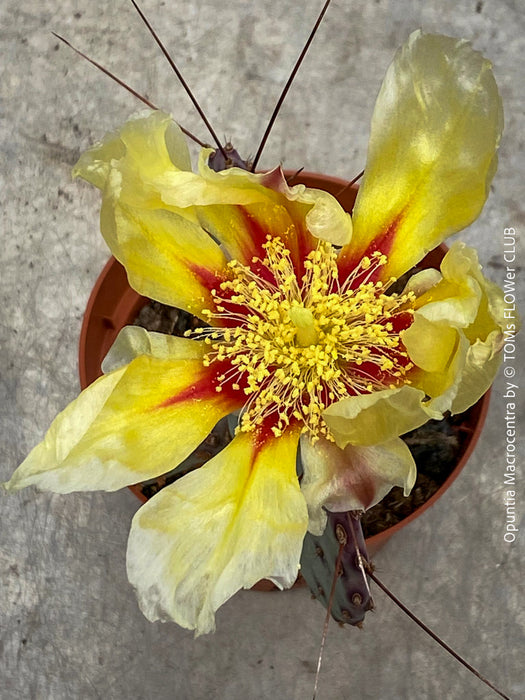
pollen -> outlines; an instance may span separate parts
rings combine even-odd
[[[376,253],[364,258],[348,278],[340,283],[337,265],[337,252],[329,243],[321,242],[304,260],[304,275],[298,280],[290,252],[280,237],[268,237],[264,246],[265,258],[253,258],[251,268],[235,260],[228,262],[230,277],[214,292],[215,310],[204,312],[211,327],[196,330],[210,347],[203,360],[206,367],[221,362],[217,388],[242,392],[246,400],[240,416],[239,427],[240,431],[254,431],[265,423],[277,437],[293,422],[300,422],[313,441],[322,437],[333,440],[322,414],[327,406],[342,399],[391,387],[409,379],[405,376],[412,366],[401,342],[395,319],[403,314],[405,328],[415,294],[387,294],[389,283],[372,282],[373,273],[386,263],[386,256]]]

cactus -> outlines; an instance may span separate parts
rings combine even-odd
[[[327,522],[324,532],[320,537],[307,533],[305,538],[301,558],[301,573],[315,598],[328,608],[332,586],[335,578],[335,587],[330,611],[333,618],[341,624],[349,624],[361,627],[366,612],[374,607],[368,584],[368,580],[365,570],[369,562],[360,521],[360,515],[352,511],[341,513],[327,512]],[[339,570],[336,576],[336,566]]]
[[[209,156],[208,163],[210,168],[217,172],[233,167],[238,167],[245,170],[249,169],[247,163],[242,159],[237,151],[230,142],[227,142],[223,148],[222,151],[217,149]]]

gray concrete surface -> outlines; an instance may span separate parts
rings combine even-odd
[[[108,254],[98,231],[99,194],[83,183],[71,181],[69,170],[82,150],[137,109],[137,102],[51,37],[51,29],[63,34],[174,114],[179,121],[206,139],[204,127],[127,1],[3,0],[0,8],[1,64],[1,218],[0,397],[1,443],[0,480],[5,479],[44,432],[53,416],[78,392],[76,358],[79,329],[88,294]],[[129,492],[59,496],[29,490],[0,500],[0,696],[2,700],[297,699],[311,696],[324,612],[304,590],[272,594],[241,592],[219,612],[217,634],[197,639],[172,624],[150,624],[140,614],[125,575],[125,549],[129,523],[139,504]],[[525,22],[521,0],[449,0],[421,2],[414,0],[335,0],[285,105],[263,157],[263,167],[282,160],[289,169],[301,166],[351,179],[364,165],[370,115],[380,81],[396,47],[417,27],[468,38],[492,60],[505,104],[506,126],[498,173],[484,214],[461,238],[477,245],[488,275],[502,282],[502,230],[511,225],[523,232],[523,76]],[[523,531],[514,543],[504,543],[504,376],[499,376],[483,436],[463,475],[432,510],[395,537],[374,559],[383,580],[439,634],[513,698],[525,698],[523,674]],[[145,0],[145,8],[167,41],[218,132],[232,139],[243,155],[254,152],[274,101],[313,23],[321,0],[288,1]],[[465,700],[497,697],[436,646],[377,591],[377,612],[368,616],[364,630],[330,628],[318,696],[320,700]],[[522,435],[525,349],[520,343],[517,362]],[[523,474],[516,489],[519,513],[523,514]]]

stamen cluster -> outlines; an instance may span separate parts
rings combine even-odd
[[[211,346],[203,361],[207,367],[216,362],[226,363],[229,369],[218,377],[217,392],[227,384],[233,391],[243,391],[247,398],[240,419],[240,430],[252,431],[271,418],[271,429],[277,437],[295,418],[314,440],[322,437],[333,439],[321,415],[327,406],[341,399],[397,385],[412,366],[393,323],[394,316],[401,313],[411,313],[409,306],[414,294],[386,294],[382,283],[369,281],[376,269],[386,263],[386,257],[379,253],[364,258],[342,286],[338,281],[337,251],[327,242],[319,242],[317,249],[310,252],[304,262],[305,273],[299,282],[288,250],[280,237],[269,237],[264,246],[266,258],[252,260],[259,273],[235,260],[229,262],[231,278],[220,285],[220,291],[213,292],[217,310],[205,312],[211,325],[218,318],[225,327],[198,328],[193,332],[205,335],[205,342]]]

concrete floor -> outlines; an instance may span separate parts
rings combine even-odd
[[[76,359],[79,329],[88,294],[109,253],[98,233],[99,194],[82,182],[71,182],[70,169],[81,151],[136,110],[139,103],[56,41],[49,31],[61,33],[174,114],[179,121],[205,139],[205,130],[129,3],[123,1],[3,0],[0,10],[1,61],[2,255],[0,330],[1,353],[0,418],[2,425],[0,480],[4,480],[41,437],[53,417],[78,391]],[[297,699],[311,696],[324,612],[304,590],[273,594],[241,592],[219,612],[217,633],[199,639],[172,624],[152,624],[143,619],[125,575],[125,550],[129,523],[139,504],[129,491],[58,496],[29,490],[0,500],[0,697],[4,700],[106,700]],[[524,98],[521,63],[525,50],[525,19],[521,0],[432,0],[334,0],[277,122],[261,165],[285,164],[352,178],[364,165],[369,120],[380,81],[396,47],[416,28],[467,37],[492,60],[505,104],[506,130],[491,196],[480,219],[460,237],[477,246],[488,276],[502,283],[503,228],[513,226],[524,232],[522,139]],[[495,384],[489,417],[480,443],[462,475],[436,506],[397,536],[374,559],[383,580],[439,634],[514,699],[524,698],[523,531],[514,543],[504,543],[504,375]],[[146,10],[165,38],[219,134],[232,139],[242,154],[254,153],[273,104],[322,3],[318,0],[288,1],[144,0]],[[368,616],[364,631],[330,626],[318,699],[398,700],[488,699],[496,696],[424,635],[377,590],[377,612]],[[515,383],[523,389],[525,349],[520,343]],[[523,514],[523,474],[517,488],[518,509]],[[523,431],[523,392],[518,400]]]

